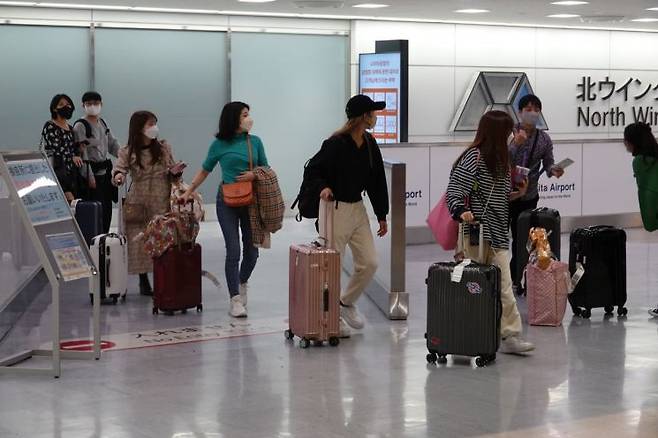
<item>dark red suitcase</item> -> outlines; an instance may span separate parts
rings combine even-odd
[[[196,308],[198,312],[202,312],[202,278],[201,247],[198,243],[193,246],[188,245],[181,248],[176,246],[168,250],[160,257],[154,260],[154,280],[153,313],[157,314],[160,310],[170,315],[175,311],[186,313],[188,308]]]

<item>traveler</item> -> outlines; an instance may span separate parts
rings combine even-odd
[[[553,144],[549,134],[537,128],[542,108],[542,103],[536,95],[526,95],[520,99],[518,107],[521,123],[514,128],[514,137],[509,146],[510,157],[512,169],[518,166],[529,169],[528,180],[528,187],[526,195],[510,203],[510,214],[512,234],[512,257],[510,265],[513,281],[519,277],[516,271],[516,255],[517,221],[522,212],[536,208],[539,200],[538,184],[542,171],[549,177],[555,176],[559,178],[564,174],[564,170],[554,166]],[[527,238],[527,236],[520,236],[520,238]]]
[[[85,117],[76,121],[73,126],[73,130],[76,142],[81,146],[83,160],[90,165],[86,169],[88,182],[90,187],[88,201],[99,201],[102,205],[103,217],[103,232],[108,234],[111,223],[113,202],[117,202],[117,191],[111,180],[112,170],[112,162],[109,158],[109,153],[117,158],[120,146],[118,141],[112,134],[106,122],[100,116],[102,108],[102,99],[99,93],[92,91],[83,94],[82,101]]]
[[[627,149],[633,156],[633,170],[637,185],[639,202],[644,228],[649,231],[658,230],[658,143],[651,130],[651,126],[640,121],[627,126],[624,131],[624,143]],[[652,317],[658,317],[658,305],[648,311]]]
[[[170,199],[172,180],[176,180],[180,177],[185,166],[183,163],[175,163],[171,147],[165,140],[158,140],[159,130],[157,124],[157,118],[153,113],[146,111],[138,111],[130,118],[128,144],[119,150],[118,157],[113,173],[113,183],[117,186],[124,184],[129,174],[132,180],[123,208],[123,217],[128,243],[128,258],[129,274],[139,274],[140,294],[149,296],[153,294],[147,273],[153,272],[153,261],[144,250],[142,241],[134,241],[154,216],[170,212]]]
[[[320,197],[326,201],[332,201],[336,204],[333,221],[334,228],[333,233],[335,247],[343,257],[347,245],[350,247],[354,260],[354,271],[347,286],[342,292],[340,302],[340,331],[342,337],[350,337],[350,328],[361,329],[364,325],[363,317],[359,314],[356,303],[372,279],[377,269],[378,260],[369,218],[361,194],[366,191],[379,223],[378,236],[383,237],[388,233],[387,216],[389,212],[389,204],[387,184],[381,152],[374,137],[366,131],[376,125],[377,117],[375,111],[385,109],[385,102],[376,102],[364,95],[356,95],[349,100],[346,107],[347,123],[323,143],[320,151],[308,163],[309,176],[321,190]]]
[[[41,135],[41,148],[51,160],[57,178],[68,201],[71,202],[81,194],[79,169],[83,164],[80,151],[74,139],[73,129],[68,122],[72,117],[75,107],[70,97],[64,94],[59,94],[54,96],[50,104],[51,119],[44,124]]]
[[[226,247],[225,272],[230,299],[230,315],[236,318],[247,317],[247,302],[248,282],[256,265],[260,250],[254,246],[248,206],[234,207],[228,206],[224,200],[222,185],[238,182],[255,182],[256,176],[250,168],[269,166],[261,138],[251,134],[254,122],[250,114],[250,106],[242,102],[230,102],[223,107],[219,122],[219,130],[209,149],[206,159],[182,199],[185,203],[191,198],[194,191],[200,186],[219,163],[221,168],[223,181],[218,190],[216,201],[216,211]],[[242,236],[242,260],[240,263],[240,231]]]
[[[525,353],[534,350],[534,345],[521,339],[522,323],[513,291],[509,263],[509,202],[525,196],[528,184],[527,180],[522,182],[518,191],[512,191],[510,160],[507,147],[507,140],[513,130],[514,122],[507,113],[500,111],[489,111],[481,118],[475,140],[457,160],[451,173],[447,190],[447,201],[452,217],[465,224],[469,238],[465,239],[464,250],[466,258],[477,260],[479,251],[478,239],[473,235],[479,228],[474,222],[482,223],[484,244],[483,252],[485,259],[478,262],[496,265],[501,271],[501,297],[503,309],[501,323],[501,353],[516,354]]]

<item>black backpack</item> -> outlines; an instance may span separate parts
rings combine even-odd
[[[316,219],[319,217],[319,211],[320,195],[322,188],[318,182],[311,179],[309,168],[309,163],[315,160],[319,153],[310,159],[305,163],[302,183],[298,195],[290,208],[293,210],[298,206],[298,212],[295,217],[298,222],[301,222],[303,218]]]
[[[314,219],[319,219],[320,194],[323,188],[318,182],[312,180],[308,168],[310,163],[317,159],[319,152],[305,163],[302,183],[298,195],[290,208],[294,210],[297,205],[300,209],[295,217],[298,222],[301,222],[303,218]],[[366,135],[366,145],[368,149],[370,169],[373,169],[373,161],[370,136]]]
[[[78,125],[76,124],[81,123],[84,125],[85,129],[85,137],[88,138],[94,138],[91,125],[88,120],[82,118],[77,120],[76,120],[73,126]],[[109,135],[110,131],[107,124],[106,123],[102,118],[98,118],[105,129],[105,135]]]

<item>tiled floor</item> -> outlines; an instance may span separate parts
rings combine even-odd
[[[658,321],[650,319],[645,309],[658,300],[658,237],[634,230],[629,232],[628,254],[629,318],[604,318],[601,310],[595,310],[591,320],[573,319],[569,312],[563,328],[527,328],[527,337],[538,345],[534,356],[526,358],[499,355],[497,363],[484,369],[476,369],[465,359],[451,359],[447,366],[434,367],[426,365],[424,340],[425,308],[424,280],[429,263],[448,258],[435,246],[414,246],[407,249],[407,280],[412,302],[409,322],[389,322],[365,297],[360,304],[368,323],[364,331],[335,347],[303,349],[285,341],[280,333],[143,349],[107,352],[100,362],[66,361],[61,379],[0,374],[0,437],[177,437],[469,437],[473,436],[522,437],[658,436]],[[310,228],[291,222],[275,237],[273,250],[263,251],[254,277],[249,301],[250,321],[284,321],[287,316],[287,244],[307,240]],[[103,308],[103,334],[228,322],[225,285],[220,292],[206,282],[203,313],[153,317],[149,300],[133,293],[126,304]],[[0,348],[0,357],[26,346],[35,347],[49,338],[49,300],[45,292]],[[84,338],[89,332],[89,304],[84,284],[65,292],[62,338]],[[224,250],[216,224],[204,224],[201,241],[204,248],[204,267],[220,275]]]

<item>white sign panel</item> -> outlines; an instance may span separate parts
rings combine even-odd
[[[43,159],[33,160],[12,161],[7,163],[8,170],[15,188],[25,207],[32,224],[35,225],[67,219],[71,219],[70,208],[59,187],[56,179],[47,162]]]
[[[91,276],[91,270],[86,257],[75,234],[73,233],[64,233],[60,234],[47,235],[46,240],[64,281],[68,282],[83,278],[87,278]]]
[[[406,165],[406,188],[405,192],[406,206],[406,227],[417,227],[426,226],[426,219],[429,212],[430,204],[429,181],[430,177],[429,170],[429,148],[396,148],[382,148],[382,153],[385,158],[405,163]]]
[[[554,146],[554,157],[556,163],[568,158],[575,162],[565,169],[565,174],[560,178],[553,177],[549,178],[543,171],[539,180],[538,190],[540,197],[539,206],[552,208],[558,210],[563,217],[574,217],[581,216],[582,199],[583,195],[582,152],[582,144],[559,144]]]
[[[386,109],[377,113],[378,119],[372,135],[381,143],[400,143],[400,110],[399,106],[401,89],[401,54],[397,53],[391,53],[361,54],[359,66],[359,92],[370,97],[375,101],[386,101]]]

